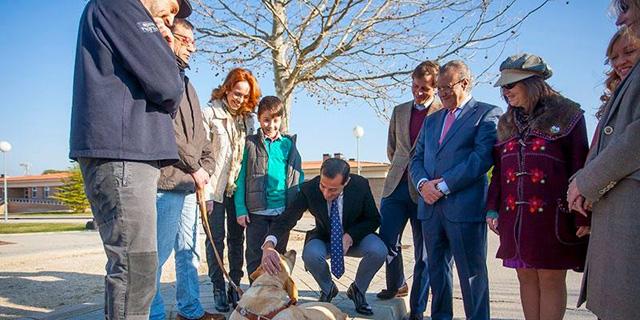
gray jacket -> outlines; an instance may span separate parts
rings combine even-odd
[[[265,137],[260,129],[257,134],[247,136],[245,148],[246,155],[248,160],[246,168],[246,179],[245,202],[249,212],[255,212],[267,209],[267,203],[265,189],[267,174],[268,155],[264,141]],[[288,207],[294,199],[299,190],[299,185],[302,172],[302,160],[296,146],[296,135],[281,134],[282,136],[291,139],[292,143],[290,152],[289,150],[286,178],[286,185],[287,189],[286,196],[286,203]]]
[[[593,202],[592,213],[592,226],[581,295],[579,302],[587,301],[587,307],[600,318],[609,320],[636,319],[638,315],[637,305],[640,300],[640,275],[637,267],[640,262],[640,221],[639,217],[640,199],[638,195],[640,188],[640,109],[637,104],[640,99],[640,65],[636,64],[629,75],[620,83],[608,106],[599,124],[600,131],[598,141],[591,149],[584,167],[574,175],[579,190],[588,200]]]
[[[193,179],[190,174],[195,172],[203,167],[211,176],[213,172],[213,153],[212,146],[207,139],[202,117],[202,113],[198,97],[194,88],[187,77],[185,75],[185,82],[186,94],[184,94],[179,106],[179,109],[173,123],[175,138],[178,148],[179,160],[176,164],[162,168],[158,184],[158,189],[162,190],[195,192],[195,184]]]
[[[408,167],[415,144],[411,144],[410,139],[410,128],[411,114],[413,106],[413,100],[408,102],[398,105],[393,110],[389,125],[387,147],[388,160],[392,163],[384,183],[382,196],[387,197],[393,193],[401,181],[404,174]],[[419,195],[415,185],[410,178],[408,180],[410,195],[413,201],[417,203]],[[442,107],[439,99],[435,98],[429,109],[427,115],[428,116],[441,109]]]

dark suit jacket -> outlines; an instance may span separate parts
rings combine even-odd
[[[413,180],[417,183],[424,178],[430,180],[442,177],[450,190],[450,194],[440,199],[433,205],[428,205],[423,201],[418,202],[418,218],[422,220],[430,219],[435,209],[439,207],[444,212],[447,219],[453,222],[480,222],[485,221],[485,205],[487,189],[487,172],[493,164],[492,153],[493,146],[496,142],[496,126],[502,110],[496,106],[476,101],[472,98],[463,108],[460,114],[450,129],[442,144],[438,144],[447,110],[443,109],[426,118],[420,135],[416,143],[415,150],[410,167],[410,173]]]
[[[301,189],[293,203],[273,223],[270,233],[279,239],[288,231],[292,229],[307,209],[314,216],[316,227],[307,233],[305,243],[313,239],[320,239],[326,242],[330,241],[330,222],[327,202],[324,198],[319,188],[320,175],[300,185]],[[356,246],[364,237],[376,231],[380,224],[380,216],[377,208],[367,179],[359,175],[351,174],[349,182],[343,192],[343,230],[351,236]]]

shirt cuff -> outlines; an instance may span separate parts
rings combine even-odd
[[[437,184],[437,188],[445,195],[449,195],[450,194],[450,190],[449,190],[448,186],[444,180]]]
[[[425,178],[423,178],[419,180],[416,186],[416,187],[419,192],[420,188],[420,185],[425,182],[428,182],[429,180]]]
[[[277,245],[277,239],[276,237],[272,235],[268,235],[265,239],[265,240],[262,246],[261,245],[261,249],[264,249],[265,244],[270,241],[273,243],[274,247]]]
[[[486,216],[487,218],[496,219],[499,217],[499,213],[495,210],[489,210],[488,212],[487,210]]]

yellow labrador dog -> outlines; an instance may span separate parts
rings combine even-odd
[[[230,316],[230,320],[300,320],[304,319],[313,320],[345,320],[347,315],[331,303],[310,302],[297,305],[298,291],[295,284],[290,276],[295,262],[296,252],[292,250],[280,256],[280,262],[281,270],[278,275],[271,276],[260,267],[249,276],[253,281],[252,286],[245,291],[236,308]]]

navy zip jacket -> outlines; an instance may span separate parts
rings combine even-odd
[[[75,66],[70,141],[70,158],[75,159],[83,157],[143,161],[160,161],[164,165],[174,162],[178,157],[171,116],[177,111],[184,89],[174,55],[160,33],[151,16],[139,0],[92,0],[87,5],[81,18],[78,37]]]

